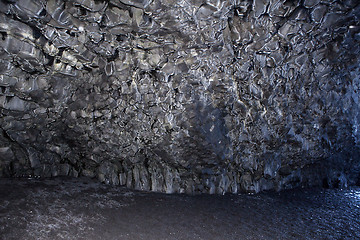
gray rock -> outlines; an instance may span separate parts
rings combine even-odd
[[[303,4],[304,4],[305,7],[310,8],[311,8],[320,3],[320,0],[305,0]]]
[[[162,1],[132,0],[110,1],[80,0],[73,1],[53,0],[47,1],[0,1],[0,176],[79,176],[96,177],[106,184],[123,185],[140,190],[173,193],[196,193],[257,192],[263,190],[279,190],[302,186],[325,185],[332,187],[340,187],[356,183],[360,173],[359,154],[360,133],[359,102],[359,4],[355,1],[336,2],[312,0],[298,1]]]
[[[70,167],[71,168],[69,164],[60,164],[60,168],[59,173],[60,176],[68,176],[70,171]]]

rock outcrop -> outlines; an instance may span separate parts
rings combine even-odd
[[[359,97],[360,85],[360,3],[355,0],[340,1],[324,0],[256,0],[252,1],[200,0],[179,1],[167,0],[48,0],[1,0],[0,8],[0,176],[33,176],[46,177],[63,175],[96,177],[104,183],[118,184],[141,190],[195,193],[253,192],[313,185],[342,186],[358,182],[360,169],[359,147],[360,135]]]

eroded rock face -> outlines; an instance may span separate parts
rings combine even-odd
[[[281,189],[305,185],[341,186],[356,183],[360,169],[359,151],[360,129],[359,120],[360,6],[358,1],[322,1],[318,0],[292,1],[234,1],[211,0],[206,1],[138,0],[103,1],[87,0],[54,0],[44,1],[32,0],[4,1],[0,2],[0,128],[0,176],[37,176],[46,177],[63,175],[96,177],[103,182],[124,185],[137,189],[168,192],[199,192],[216,193]]]

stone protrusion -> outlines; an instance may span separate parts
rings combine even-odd
[[[139,190],[173,193],[206,193],[217,194],[285,189],[313,185],[339,187],[357,183],[360,171],[359,159],[360,128],[359,107],[360,71],[359,18],[360,6],[357,1],[296,0],[292,1],[169,1],[127,0],[116,1],[80,0],[73,1],[55,0],[44,1],[18,0],[14,1],[0,1],[0,176],[39,176],[44,177],[67,176],[84,176],[96,178],[105,183],[125,186]]]

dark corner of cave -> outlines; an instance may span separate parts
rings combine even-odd
[[[360,239],[360,176],[360,2],[355,0],[49,0],[0,0],[0,239],[324,239]]]

